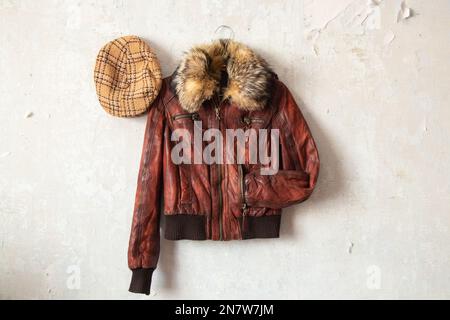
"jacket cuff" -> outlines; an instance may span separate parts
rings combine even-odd
[[[153,271],[156,269],[154,268],[141,268],[137,269],[133,269],[132,272],[132,277],[129,289],[130,292],[136,293],[140,293],[148,295],[150,294],[150,290]]]

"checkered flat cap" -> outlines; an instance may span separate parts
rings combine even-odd
[[[101,105],[110,115],[121,117],[133,117],[145,113],[158,94],[162,83],[162,79],[159,61],[153,51],[143,40],[136,36],[126,36],[114,40],[105,45],[100,51],[97,57],[94,74],[94,79],[96,87],[96,91]]]

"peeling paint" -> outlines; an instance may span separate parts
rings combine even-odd
[[[397,23],[403,20],[405,20],[411,18],[413,15],[412,10],[406,5],[406,1],[402,1],[400,5],[400,8],[397,15]]]
[[[379,29],[381,24],[380,7],[384,0],[376,1],[372,0],[343,1],[328,1],[324,3],[321,1],[311,1],[305,4],[305,13],[304,22],[307,38],[311,38],[311,33],[319,33],[326,29],[329,25],[331,23],[339,18],[339,22],[344,29],[351,33],[355,33],[355,30],[362,28],[360,32],[364,32],[367,30]]]
[[[370,0],[367,3],[366,9],[364,14],[364,18],[362,19],[361,24],[364,28],[364,30],[371,30],[380,29],[381,24],[380,5],[382,2],[382,0],[378,1]]]
[[[320,1],[308,0],[304,2],[304,9],[305,13],[304,22],[306,29],[308,33],[322,30],[327,28],[328,24],[338,17],[354,0],[326,0]]]
[[[339,31],[344,34],[359,35],[363,35],[367,32],[374,30],[380,29],[381,25],[381,12],[380,8],[384,0],[365,0],[315,1],[311,0],[304,3],[304,36],[306,40],[310,42],[312,51],[317,57],[319,54],[319,49],[316,43],[321,35],[328,29],[331,24],[335,23]]]

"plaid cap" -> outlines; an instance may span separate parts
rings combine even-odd
[[[155,54],[152,50],[143,40],[136,36],[126,36],[114,40],[105,45],[100,51],[97,57],[94,74],[94,79],[96,87],[96,91],[101,105],[107,112],[114,116],[123,117],[130,117],[137,116],[147,111],[147,110],[158,94],[162,83],[162,77],[159,62]]]

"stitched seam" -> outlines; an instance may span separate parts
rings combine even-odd
[[[150,147],[148,151],[149,154],[151,154],[153,150],[155,137],[154,132],[156,128],[156,124],[154,125],[156,119],[155,118],[160,114],[156,113],[152,117],[151,121],[151,125],[149,133],[151,137],[150,143]],[[139,209],[138,214],[138,220],[137,218],[138,224],[138,235],[136,239],[136,241],[138,244],[138,253],[140,253],[140,246],[142,238],[142,218],[143,214],[142,211],[144,210]],[[142,193],[146,193],[143,190],[147,191],[148,189],[148,184],[147,186],[146,184],[145,189],[143,187]],[[150,180],[154,179],[152,178],[154,177],[150,176]],[[159,208],[157,210],[159,213]]]

